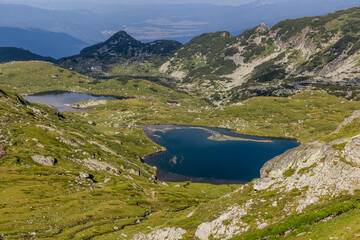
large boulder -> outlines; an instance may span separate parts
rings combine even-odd
[[[40,164],[48,166],[54,166],[56,161],[54,157],[50,156],[36,155],[32,155],[31,157],[33,161],[34,161]]]

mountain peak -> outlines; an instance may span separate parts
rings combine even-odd
[[[101,66],[105,69],[109,68],[111,65],[119,63],[123,61],[137,61],[141,62],[151,58],[154,56],[168,56],[175,51],[182,47],[182,43],[171,40],[159,40],[148,43],[144,43],[134,38],[124,31],[118,31],[105,41],[85,48],[78,55],[66,58],[60,60],[60,65],[77,70],[82,72],[86,72],[90,71],[92,66]],[[84,64],[84,59],[88,60]],[[73,64],[75,60],[76,64]]]
[[[125,31],[122,30],[115,33],[115,34],[108,39],[108,41],[119,41],[123,40],[138,41],[131,36]]]

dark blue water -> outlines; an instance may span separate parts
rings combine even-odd
[[[159,180],[172,182],[185,181],[202,182],[219,184],[228,183],[244,183],[260,177],[260,170],[265,162],[283,153],[287,150],[299,146],[298,142],[287,140],[263,138],[239,134],[221,129],[204,127],[199,128],[193,127],[166,125],[150,126],[144,131],[150,139],[167,149],[167,151],[148,156],[144,160],[147,164],[158,167],[157,176]],[[252,140],[256,141],[243,141],[236,139],[225,141],[218,141],[207,139],[215,133],[227,136]],[[257,141],[267,141],[265,142],[255,142]]]
[[[30,95],[24,96],[25,99],[31,102],[41,103],[44,104],[51,105],[57,108],[60,112],[67,111],[79,111],[71,106],[65,106],[65,104],[73,104],[90,100],[116,100],[124,98],[110,96],[98,95],[91,94],[78,92],[58,91],[51,91],[47,92],[43,92]]]

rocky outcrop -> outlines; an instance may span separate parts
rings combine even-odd
[[[248,202],[242,206],[233,206],[228,209],[219,217],[211,222],[206,222],[201,224],[197,229],[195,236],[201,240],[209,240],[210,236],[214,237],[216,239],[229,239],[234,236],[242,233],[248,231],[249,225],[241,221],[241,218],[247,214],[247,210],[252,204],[252,202]],[[227,225],[223,223],[227,221]]]
[[[261,23],[256,29],[256,31],[261,33],[265,33],[269,31],[270,31],[271,28],[264,23]]]
[[[56,161],[54,157],[50,156],[34,155],[31,156],[31,157],[33,161],[43,165],[50,166],[54,166]]]
[[[78,159],[69,159],[72,161],[89,169],[93,171],[106,171],[114,175],[119,175],[120,173],[119,169],[116,168],[116,167],[109,163],[104,161],[100,161],[90,158],[86,158],[82,160]]]
[[[254,182],[254,189],[258,191],[266,189],[284,191],[288,192],[294,189],[305,189],[299,197],[291,204],[296,207],[296,211],[300,212],[309,205],[317,202],[321,196],[329,195],[334,196],[343,193],[353,194],[355,190],[360,189],[360,134],[349,138],[340,139],[327,143],[315,142],[304,144],[281,155],[267,162],[261,170],[261,178]],[[359,116],[359,112],[355,112],[353,116],[343,122],[348,124]]]
[[[144,233],[136,234],[133,238],[133,240],[175,240],[182,239],[184,234],[187,232],[183,229],[179,228],[162,228],[164,229],[159,229],[155,230],[148,234],[142,234]]]
[[[79,175],[80,179],[89,179],[90,178],[90,174],[88,172],[84,171],[79,171]]]

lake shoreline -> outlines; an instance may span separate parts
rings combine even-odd
[[[243,134],[223,128],[194,125],[178,124],[149,124],[141,126],[145,134],[153,143],[162,146],[165,150],[158,151],[148,155],[143,158],[143,162],[148,165],[156,168],[156,175],[158,180],[168,182],[184,182],[189,181],[199,183],[206,183],[218,185],[225,184],[245,184],[258,177],[261,167],[268,161],[289,149],[299,146],[300,142],[282,138],[273,138]],[[226,136],[225,140],[220,139],[216,140],[210,137],[218,130],[218,135]],[[192,132],[185,132],[181,130],[187,131],[191,130],[195,131],[200,130],[204,132],[200,134]],[[237,148],[236,153],[227,154],[228,150],[232,151]],[[168,133],[172,130],[180,130],[176,133]],[[175,140],[168,136],[176,136]],[[211,152],[213,147],[215,147],[215,152]],[[206,144],[210,144],[208,151]],[[156,132],[162,132],[161,136]],[[201,145],[198,145],[200,139]],[[246,139],[247,136],[252,138]]]
[[[119,100],[123,100],[128,99],[135,98],[137,97],[131,97],[119,95],[107,94],[102,94],[90,92],[84,91],[66,90],[61,90],[57,89],[55,90],[49,90],[32,93],[23,94],[21,95],[22,97],[35,96],[39,96],[48,94],[52,94],[71,93],[82,93],[91,95],[96,96],[112,97],[117,99]]]
[[[185,124],[147,124],[142,126],[143,130],[146,130],[147,127],[152,126],[162,126],[166,125],[171,126],[177,126],[196,127],[208,127],[215,128],[232,132],[238,134],[250,136],[252,137],[267,138],[282,140],[287,140],[296,142],[300,144],[302,144],[303,143],[299,140],[295,138],[289,137],[282,137],[276,136],[260,135],[250,134],[239,132],[233,129],[226,128],[214,126],[209,126],[189,124],[183,123]]]
[[[90,103],[98,102],[99,104],[103,99],[102,103],[106,105],[107,101],[121,101],[127,98],[120,96],[115,96],[103,94],[97,94],[81,92],[77,91],[57,90],[53,90],[49,91],[44,91],[33,94],[22,95],[27,101],[37,103],[43,104],[54,107],[60,112],[74,112],[85,111],[86,108],[79,107],[81,108],[75,107],[77,103],[81,103],[84,105],[89,104],[89,106],[93,106]]]

